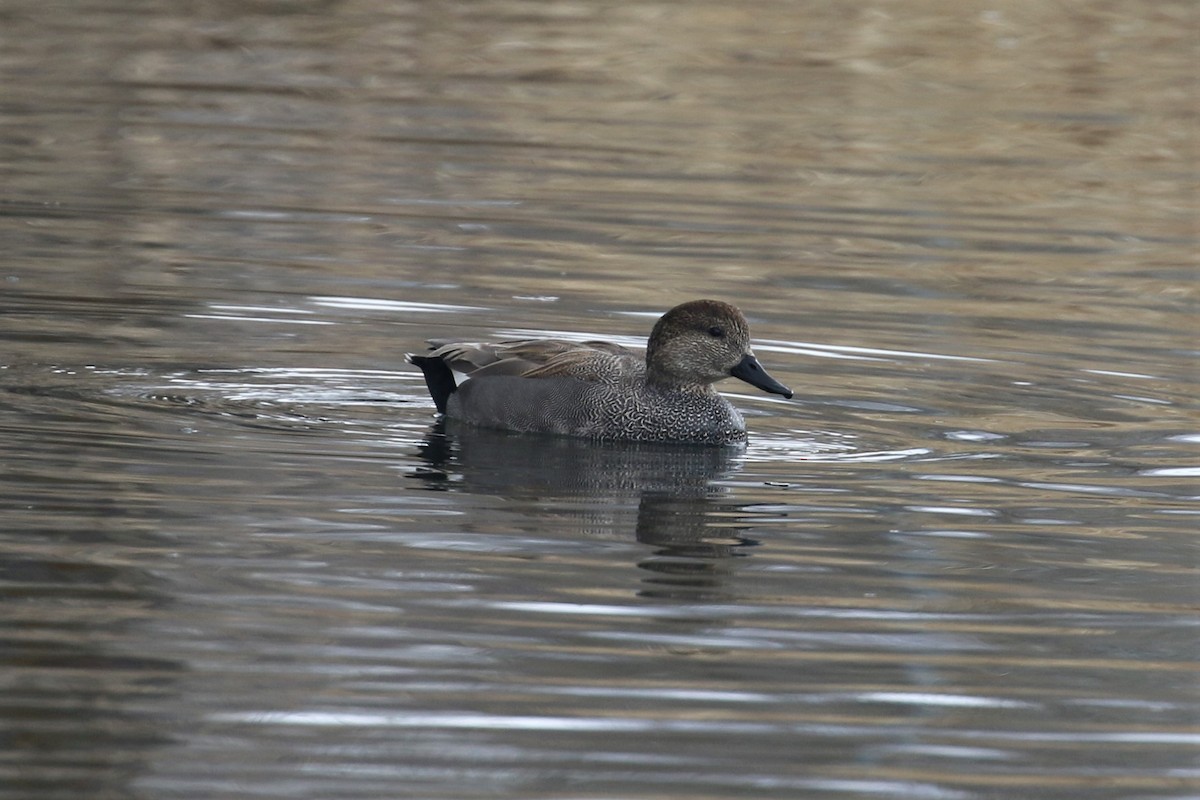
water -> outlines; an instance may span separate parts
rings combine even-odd
[[[0,12],[2,290],[0,616],[0,798],[40,798],[1189,798],[1198,796],[1197,445],[1195,7],[1185,2],[1080,6],[706,4],[273,2],[171,5],[113,0],[71,9],[9,1]],[[725,383],[752,430],[747,450],[611,446],[440,426],[406,352],[431,336],[566,333],[638,342],[664,308],[702,295],[731,300],[748,312],[762,363],[798,393],[793,402]]]

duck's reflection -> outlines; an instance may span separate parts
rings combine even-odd
[[[730,448],[636,443],[603,443],[565,437],[531,436],[460,425],[442,420],[432,428],[419,450],[425,464],[415,475],[433,490],[460,490],[474,494],[494,494],[545,506],[573,501],[588,514],[604,517],[604,529],[627,530],[655,550],[638,564],[649,573],[641,593],[648,596],[681,597],[693,600],[722,596],[734,558],[746,555],[746,548],[757,543],[745,537],[735,521],[742,512],[735,504],[721,501],[729,492],[722,483],[739,469],[738,451]]]
[[[719,497],[725,490],[718,488],[709,496],[696,498],[657,492],[644,493],[639,500],[636,533],[638,541],[656,546],[654,554],[640,561],[639,566],[651,573],[641,594],[649,596],[684,597],[693,600],[711,600],[723,596],[732,566],[730,559],[746,555],[746,548],[758,543],[742,535],[744,529],[722,523],[722,518],[731,517],[736,508],[731,504],[720,502]]]

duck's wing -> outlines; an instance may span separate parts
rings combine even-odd
[[[557,339],[532,339],[495,342],[457,342],[431,339],[430,343],[434,348],[430,356],[441,358],[454,370],[475,377],[508,375],[531,378],[570,377],[593,381],[606,380],[621,372],[639,366],[642,360],[637,352],[613,343],[599,340],[581,342]]]

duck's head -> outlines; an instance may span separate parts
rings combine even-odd
[[[650,381],[679,387],[692,386],[706,386],[728,377],[736,377],[767,392],[792,397],[792,391],[767,373],[759,363],[750,347],[749,329],[745,318],[737,308],[725,302],[714,300],[695,300],[674,307],[659,319],[650,336],[647,349],[647,376]]]

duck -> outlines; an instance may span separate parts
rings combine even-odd
[[[407,361],[420,369],[437,410],[447,418],[473,425],[525,433],[551,434],[616,441],[739,445],[748,440],[744,417],[713,385],[726,378],[735,377],[765,392],[792,399],[793,391],[766,372],[751,349],[748,323],[739,308],[720,300],[702,299],[682,303],[665,312],[652,328],[644,354],[611,342],[556,339],[516,339],[485,343],[431,338],[427,354],[407,354]],[[460,383],[455,372],[466,376]]]

